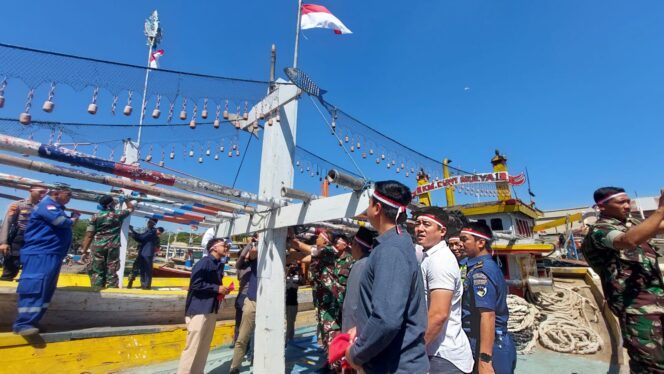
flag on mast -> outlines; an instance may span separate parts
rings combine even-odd
[[[153,69],[157,69],[158,67],[158,59],[165,54],[163,49],[158,49],[151,54],[149,61],[149,67]]]
[[[303,30],[315,28],[322,28],[333,29],[336,34],[350,34],[353,32],[349,29],[335,16],[324,6],[313,4],[303,4],[301,10],[301,29]]]

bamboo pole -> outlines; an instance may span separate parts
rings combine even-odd
[[[5,134],[0,134],[0,149],[68,163],[72,165],[125,177],[136,180],[140,180],[174,187],[191,192],[211,194],[240,201],[244,203],[256,204],[273,207],[281,205],[281,201],[262,198],[255,194],[197,178],[186,178],[142,168],[135,165],[128,165],[106,160],[90,155],[57,146],[44,144],[29,140],[10,136]]]
[[[46,163],[12,156],[8,155],[0,154],[0,164],[18,167],[25,169],[56,175],[108,185],[119,188],[125,188],[158,196],[162,196],[179,200],[189,201],[193,198],[190,193],[168,190],[162,188],[118,178],[93,174],[74,169],[59,167]],[[252,212],[253,208],[240,205],[234,203],[226,202],[204,196],[194,196],[198,201],[204,204],[226,212]]]

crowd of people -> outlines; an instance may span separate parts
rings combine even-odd
[[[416,210],[412,215],[411,235],[405,226],[406,208],[411,203],[411,191],[404,185],[394,180],[374,183],[365,216],[374,230],[361,227],[352,239],[323,229],[316,229],[313,243],[291,235],[288,241],[289,257],[286,273],[286,343],[294,337],[298,287],[310,278],[316,311],[318,342],[331,358],[325,370],[332,372],[351,371],[375,373],[514,373],[516,366],[516,351],[507,329],[509,314],[506,301],[508,290],[501,270],[491,255],[492,231],[485,223],[465,221],[441,208],[432,207]],[[618,318],[633,373],[664,373],[664,285],[656,251],[649,243],[650,239],[664,232],[664,190],[654,213],[642,222],[630,218],[630,198],[622,188],[606,187],[597,190],[593,196],[600,215],[586,237],[581,248],[585,258],[600,278],[607,305]],[[39,323],[53,296],[63,259],[71,246],[73,225],[80,215],[75,211],[68,215],[64,208],[71,198],[71,191],[65,185],[49,190],[37,187],[31,189],[29,197],[10,206],[0,231],[0,248],[5,258],[2,280],[11,280],[22,270],[18,286],[18,314],[12,330],[19,335],[33,335],[39,333]],[[188,334],[178,373],[198,373],[203,371],[221,301],[233,289],[222,282],[231,244],[229,239],[211,238],[206,245],[207,254],[193,266],[185,313]],[[125,209],[115,209],[119,202],[109,195],[99,200],[99,212],[89,222],[83,247],[93,251],[91,283],[98,288],[119,286],[117,274],[120,227],[134,208],[128,201]],[[239,290],[235,305],[237,317],[231,373],[237,373],[250,345],[255,326],[258,281],[257,263],[257,235],[240,254],[237,262]],[[138,265],[142,288],[150,288],[153,250],[163,229],[155,228],[156,220],[150,220],[144,233],[130,232],[140,246]]]

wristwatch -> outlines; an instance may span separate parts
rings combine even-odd
[[[479,356],[480,361],[484,362],[489,363],[492,361],[492,355],[491,355],[484,353],[480,353]]]

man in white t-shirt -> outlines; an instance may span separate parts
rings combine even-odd
[[[444,240],[446,232],[447,214],[443,209],[435,207],[428,207],[415,213],[416,224],[415,229],[415,236],[417,244],[422,245],[424,254],[421,265],[428,307],[428,325],[424,337],[427,351],[430,361],[430,373],[472,373],[474,361],[469,341],[462,328],[461,319],[463,285],[461,279],[461,275],[457,261]]]

